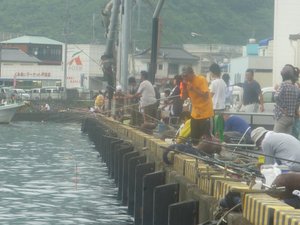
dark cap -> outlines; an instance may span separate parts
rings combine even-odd
[[[183,77],[185,75],[191,74],[194,74],[193,68],[190,66],[186,66],[182,68],[182,73]]]

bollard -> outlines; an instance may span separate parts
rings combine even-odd
[[[159,172],[151,173],[144,176],[143,183],[142,202],[142,206],[143,210],[142,215],[142,225],[153,225],[153,198],[154,188],[165,183],[165,172],[161,171]]]
[[[117,164],[119,165],[118,168],[118,181],[117,186],[119,187],[118,190],[118,199],[122,200],[123,186],[123,180],[124,175],[123,171],[124,163],[124,158],[125,154],[129,153],[134,151],[134,147],[133,146],[129,146],[131,147],[121,149],[117,152],[119,153],[117,159],[118,157]]]
[[[143,183],[143,179],[146,174],[153,173],[155,170],[155,163],[153,162],[149,163],[148,163],[137,165],[135,172],[135,179],[134,206],[134,225],[142,225],[142,193]]]
[[[120,139],[121,140],[113,140],[110,144],[110,149],[109,149],[107,157],[108,159],[107,161],[108,173],[112,179],[113,177],[114,179],[114,175],[115,173],[113,169],[114,169],[114,154],[116,150],[117,149],[121,146],[119,145],[124,141]]]
[[[122,191],[121,196],[123,206],[128,204],[128,175],[129,161],[130,159],[139,155],[139,152],[135,151],[127,153],[123,156],[123,170],[122,187]]]
[[[169,216],[168,221],[168,225],[197,225],[198,223],[199,202],[194,200],[192,201],[188,201],[176,203],[169,206],[168,214]]]
[[[103,136],[102,132],[96,135],[98,136],[94,138],[97,138],[93,141],[95,145],[95,149],[101,154],[99,155],[103,154],[101,153],[103,145]]]
[[[133,150],[133,146],[131,144],[125,143],[121,143],[119,147],[119,148],[114,151],[114,169],[113,167],[114,175],[114,179],[117,186],[119,187],[119,176],[120,178],[119,170],[120,162],[121,164],[122,160],[121,161],[119,160],[120,156],[121,155],[122,155],[121,158],[123,159],[123,155]],[[121,154],[122,153],[124,154]]]
[[[115,137],[109,136],[107,136],[103,135],[104,142],[103,145],[101,153],[103,161],[104,162],[107,164],[108,164],[108,160],[110,160],[108,158],[111,147],[111,143],[115,141]]]
[[[105,162],[106,164],[106,152],[108,148],[108,146],[110,142],[110,140],[108,136],[102,136],[103,142],[103,144],[101,148],[100,146],[101,151],[100,152],[102,160],[102,162]]]
[[[179,184],[165,184],[167,185],[162,185],[155,187],[154,191],[153,214],[153,225],[168,225],[168,209],[169,205],[173,204],[179,201]]]
[[[134,202],[135,184],[135,174],[137,165],[141,164],[146,162],[146,156],[140,156],[132,158],[129,160],[128,173],[128,214],[133,216],[134,214]]]

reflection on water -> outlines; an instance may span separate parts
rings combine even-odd
[[[0,125],[0,224],[61,225],[76,224],[119,225],[132,224],[132,220],[127,214],[127,207],[121,206],[120,202],[116,199],[117,189],[113,181],[107,177],[107,167],[100,161],[98,153],[86,135],[81,133],[79,124],[70,124],[19,122],[8,125]]]

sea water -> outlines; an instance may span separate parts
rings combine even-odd
[[[94,144],[89,140],[88,136],[80,131],[80,124],[31,122],[17,122],[7,125],[0,125],[0,224],[45,225],[68,225],[74,224],[83,225],[87,224],[108,225],[127,225],[132,224],[132,218],[127,215],[127,207],[121,205],[117,198],[117,189],[113,180],[108,177],[106,165],[102,162],[98,152],[94,149]]]

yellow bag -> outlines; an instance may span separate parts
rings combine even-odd
[[[191,132],[191,119],[187,120],[182,128],[180,129],[176,139],[176,143],[180,143],[185,142],[188,137],[190,136]]]

